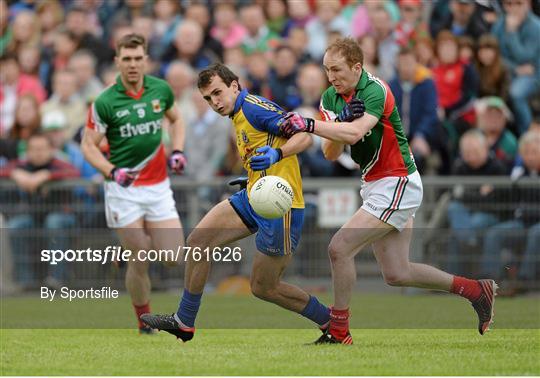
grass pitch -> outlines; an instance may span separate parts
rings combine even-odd
[[[407,296],[381,295],[355,295],[352,307],[354,346],[317,346],[303,345],[319,337],[319,332],[298,316],[250,297],[205,296],[199,319],[196,337],[189,343],[180,343],[164,332],[154,336],[139,336],[134,329],[113,329],[133,326],[133,317],[127,296],[113,302],[94,301],[56,302],[46,305],[41,300],[30,298],[2,299],[2,327],[0,337],[1,375],[313,375],[540,375],[540,329],[540,306],[537,298],[497,299],[495,329],[484,336],[477,334],[475,314],[465,300],[446,295]],[[177,297],[163,294],[153,296],[153,309],[157,312],[170,312],[176,307]],[[76,317],[81,325],[91,324],[89,319],[102,318],[109,329],[74,329]],[[29,325],[44,325],[51,329],[29,329]],[[73,329],[56,329],[63,323]]]

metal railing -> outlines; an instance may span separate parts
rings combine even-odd
[[[39,261],[39,251],[51,243],[77,248],[104,248],[108,245],[120,245],[115,233],[106,227],[104,212],[102,185],[79,180],[49,183],[42,190],[43,196],[29,196],[22,194],[11,180],[0,180],[0,212],[4,218],[0,256],[13,267],[13,279],[20,282],[26,271],[31,271],[29,284],[36,286],[51,274],[51,266]],[[488,227],[478,230],[473,241],[457,240],[457,255],[449,257],[449,245],[463,230],[452,230],[448,223],[448,207],[455,199],[453,192],[461,192],[487,185],[498,193],[494,201],[483,204],[479,211],[495,214],[498,219],[493,225],[511,219],[517,204],[512,201],[515,190],[540,191],[539,180],[525,179],[515,183],[504,177],[423,177],[424,201],[415,218],[415,227],[410,252],[412,261],[429,263],[456,273],[478,276],[482,273],[482,263],[485,259],[483,245]],[[328,244],[340,224],[322,224],[329,205],[321,201],[336,202],[342,197],[353,201],[333,210],[338,220],[360,206],[359,190],[362,182],[357,178],[316,178],[303,180],[306,203],[305,220],[301,242],[287,274],[302,279],[329,281],[330,269],[327,253]],[[187,234],[212,206],[235,191],[226,184],[230,178],[221,177],[210,181],[199,182],[176,176],[171,181],[178,209]],[[123,276],[108,265],[92,263],[68,263],[63,268],[63,277],[73,286],[101,283],[105,280],[121,287]],[[522,229],[506,230],[514,235],[514,244],[510,243],[497,258],[509,277],[519,270],[520,259],[526,246],[528,225]],[[256,248],[252,238],[239,242],[243,252],[243,259],[237,263],[215,263],[210,281],[216,283],[224,277],[234,274],[249,275],[251,258]],[[166,288],[179,282],[183,276],[183,267],[169,268],[154,263],[151,271],[154,287]],[[355,259],[360,277],[380,275],[373,254],[363,252]],[[56,219],[56,224],[48,217],[51,213],[68,214],[68,220]],[[537,287],[539,277],[536,269],[529,286]],[[539,250],[533,264],[538,265]],[[470,204],[476,210],[479,204]]]

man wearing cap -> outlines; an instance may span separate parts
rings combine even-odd
[[[518,147],[517,138],[507,128],[507,121],[512,121],[512,114],[504,102],[500,97],[491,96],[483,98],[477,101],[476,107],[477,115],[477,126],[484,134],[490,149],[497,160],[501,161],[509,173],[514,161]]]

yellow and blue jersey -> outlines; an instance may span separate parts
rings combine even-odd
[[[286,138],[279,136],[279,126],[286,112],[276,104],[262,97],[250,94],[244,89],[239,94],[236,101],[232,119],[236,134],[236,140],[240,156],[248,173],[248,182],[247,193],[249,193],[253,184],[261,177],[268,175],[272,175],[281,177],[289,182],[294,192],[293,208],[304,208],[304,202],[302,190],[302,182],[298,160],[296,154],[285,158],[263,171],[254,171],[250,168],[249,161],[257,149],[266,145],[276,148],[280,148],[287,142]]]

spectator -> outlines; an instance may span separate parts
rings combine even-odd
[[[10,160],[23,157],[26,152],[27,143],[28,138],[38,130],[40,126],[40,122],[39,105],[34,96],[30,94],[22,95],[17,102],[14,122],[6,136],[9,135],[9,138],[1,138],[2,143],[2,147],[0,155],[5,159]]]
[[[428,68],[432,69],[437,63],[434,50],[434,45],[433,40],[429,37],[424,38],[419,38],[416,43],[414,47],[415,54],[417,59],[418,63]]]
[[[64,10],[59,0],[50,0],[48,1],[41,1],[36,6],[36,10],[39,20],[41,31],[41,38],[40,43],[43,48],[52,48],[56,31],[60,26],[64,20]]]
[[[269,81],[270,73],[270,65],[263,52],[256,52],[251,54],[247,60],[247,87],[250,93],[262,96],[266,98],[271,98],[272,94],[271,93]]]
[[[288,36],[286,40],[286,44],[295,52],[299,64],[307,63],[314,60],[307,50],[308,44],[308,36],[306,30],[297,26],[293,26],[289,31]]]
[[[471,37],[467,36],[462,36],[458,38],[458,50],[459,60],[463,62],[469,63],[473,63],[474,60],[475,42]]]
[[[38,45],[24,45],[19,49],[18,54],[18,62],[20,69],[22,73],[33,77],[39,80],[39,70],[41,61],[40,50]]]
[[[21,73],[15,54],[7,54],[0,57],[0,137],[5,137],[10,128],[13,123],[15,115],[15,110],[18,99],[25,94],[33,94],[39,103],[43,102],[46,98],[46,93],[43,87],[37,78]]]
[[[101,177],[100,173],[84,159],[84,157],[78,144],[68,139],[66,134],[67,128],[67,121],[63,113],[56,110],[50,112],[45,114],[43,118],[41,128],[43,133],[51,142],[51,144],[55,151],[55,156],[61,160],[66,162],[74,166],[79,171],[82,178],[90,180],[95,180]]]
[[[37,14],[30,10],[24,10],[17,13],[12,23],[12,33],[11,42],[7,49],[10,52],[17,54],[22,45],[35,45],[39,44],[40,38],[40,32]]]
[[[60,70],[53,75],[53,92],[51,97],[42,105],[41,110],[42,115],[54,110],[60,110],[68,121],[68,127],[67,132],[68,138],[73,138],[78,132],[80,128],[86,122],[87,108],[85,103],[77,94],[77,79],[74,73],[69,70]]]
[[[114,51],[106,44],[92,34],[91,26],[87,19],[86,10],[78,5],[75,5],[67,11],[65,23],[66,29],[75,35],[78,41],[78,48],[90,51],[97,59],[97,69],[100,73],[102,68],[108,65],[113,61]]]
[[[217,57],[213,56],[211,52],[203,48],[203,30],[199,24],[192,20],[184,20],[177,29],[174,43],[165,55],[163,59],[164,61],[169,62],[173,60],[178,60],[183,61],[191,65],[192,68],[197,69],[203,69],[212,63]],[[162,67],[163,72],[166,72],[167,64]]]
[[[0,0],[0,56],[4,55],[11,41],[12,37],[12,28],[9,22],[8,17],[8,8],[6,0]]]
[[[477,126],[485,135],[492,154],[505,166],[507,173],[509,173],[514,161],[517,152],[518,146],[516,138],[507,128],[507,122],[512,120],[512,114],[502,99],[498,97],[486,97],[477,101],[476,111],[477,113]]]
[[[223,60],[223,48],[222,44],[210,35],[211,19],[210,9],[205,0],[191,0],[185,12],[185,16],[186,20],[192,20],[198,23],[201,27],[203,31],[203,44],[204,48],[210,55],[214,56],[213,61]]]
[[[479,74],[479,90],[478,97],[493,96],[498,96],[506,100],[508,97],[508,92],[510,80],[509,70],[505,67],[502,59],[497,39],[493,36],[489,34],[484,34],[479,39],[475,57],[476,67]]]
[[[87,50],[79,50],[71,57],[68,63],[68,69],[72,71],[75,74],[77,82],[77,96],[87,103],[92,102],[104,88],[103,85],[96,75],[96,66],[97,62],[95,56]]]
[[[506,287],[504,281],[502,287],[508,294],[512,294],[521,289],[529,286],[532,281],[538,278],[537,266],[539,262],[538,247],[540,243],[540,191],[536,188],[530,186],[526,187],[519,187],[519,179],[525,177],[538,178],[540,174],[540,132],[529,131],[520,138],[519,147],[520,154],[523,158],[525,167],[520,176],[514,179],[516,185],[512,191],[512,202],[513,214],[511,218],[490,228],[485,235],[482,259],[482,274],[492,277],[502,279],[509,278],[503,271],[505,261],[503,250],[509,248],[514,251],[516,246],[526,244],[517,272],[518,285],[513,287]]]
[[[438,96],[439,105],[444,111],[446,120],[454,121],[467,112],[472,109],[472,101],[476,96],[478,85],[478,79],[473,67],[469,64],[459,60],[457,39],[453,34],[448,31],[443,31],[437,36],[436,45],[436,54],[438,59],[438,63],[433,69],[434,78]]]
[[[461,263],[462,257],[460,251],[464,252],[461,247],[475,247],[478,243],[479,233],[500,221],[497,206],[497,197],[501,194],[488,184],[478,187],[466,187],[459,185],[454,187],[453,199],[448,206],[448,218],[450,225],[450,232],[448,248],[448,271],[455,274],[463,274]],[[454,175],[475,177],[482,176],[505,175],[505,167],[490,154],[486,137],[478,130],[468,130],[460,140],[461,157],[456,161],[453,171]]]
[[[530,0],[504,0],[503,3],[506,14],[497,21],[493,27],[492,32],[500,44],[501,53],[506,64],[510,69],[512,76],[510,91],[510,97],[516,118],[517,127],[520,134],[525,132],[532,120],[532,113],[528,101],[540,92],[540,19],[532,13]]]
[[[379,76],[378,72],[379,68],[378,48],[376,39],[370,34],[366,34],[358,40],[361,48],[364,55],[364,61],[363,68],[370,73],[375,76]]]
[[[338,32],[342,36],[349,34],[349,25],[345,18],[340,16],[341,4],[339,0],[316,0],[316,16],[309,21],[305,27],[308,38],[308,45],[307,49],[310,55],[315,59],[321,61],[326,49],[329,44],[329,34],[332,32]]]
[[[215,24],[211,29],[210,35],[221,43],[225,49],[240,46],[247,32],[246,30],[238,20],[238,15],[234,4],[230,2],[223,2],[216,4],[214,12]]]
[[[53,55],[50,59],[48,71],[48,78],[56,71],[66,69],[70,58],[79,47],[79,40],[75,34],[65,29],[61,29],[55,34],[53,46]]]
[[[125,0],[119,9],[115,10],[115,21],[119,19],[125,20],[131,23],[134,19],[138,17],[150,15],[152,12],[152,2],[143,1],[139,0]],[[85,10],[82,6],[80,9]]]
[[[309,4],[307,0],[287,0],[287,4],[290,18],[292,22],[293,27],[297,27],[305,30],[307,24],[313,17]]]
[[[449,172],[449,164],[440,128],[437,113],[437,93],[435,84],[431,77],[431,72],[425,67],[418,64],[412,48],[404,47],[399,52],[397,69],[398,74],[389,84],[396,101],[404,130],[406,134],[418,168],[422,173],[426,167],[426,160],[434,150],[438,152],[444,163],[443,171]]]
[[[437,36],[442,30],[448,30],[457,37],[465,35],[470,37],[474,40],[476,40],[483,34],[489,31],[487,24],[483,19],[479,10],[474,0],[449,0],[450,12],[445,15],[439,22],[433,17],[430,27],[431,33],[433,37]]]
[[[154,23],[154,32],[156,36],[156,49],[158,56],[162,56],[167,48],[173,41],[176,33],[176,29],[181,20],[179,2],[175,0],[155,0],[153,7],[155,16]]]
[[[395,68],[397,56],[399,50],[399,46],[396,41],[393,31],[395,25],[390,15],[389,11],[385,8],[380,8],[373,13],[372,21],[373,33],[377,43],[378,51],[379,70],[378,71],[380,78],[386,81],[390,81],[395,75]]]
[[[54,149],[49,139],[40,133],[31,136],[28,141],[27,159],[23,160],[17,160],[0,170],[0,177],[10,177],[16,184],[19,190],[20,197],[18,214],[8,220],[8,228],[11,232],[12,251],[15,251],[14,260],[17,280],[23,286],[28,286],[35,283],[36,276],[32,269],[32,262],[37,261],[37,256],[31,254],[37,250],[31,246],[32,239],[28,233],[28,229],[32,229],[43,220],[43,225],[46,230],[48,248],[65,250],[68,246],[68,238],[65,231],[75,225],[75,215],[62,210],[57,198],[53,199],[53,191],[45,191],[41,188],[47,182],[79,177],[79,173],[75,167],[54,157]],[[65,267],[63,263],[51,267],[50,275],[45,281],[52,286],[59,286],[65,278]],[[55,209],[51,212],[43,206],[44,202]],[[62,199],[69,201],[64,194]],[[42,209],[42,215],[36,209]]]
[[[290,30],[293,25],[293,21],[289,18],[288,14],[287,1],[285,0],[265,0],[264,5],[264,9],[268,27],[269,27],[270,31],[278,35],[282,38],[286,38],[288,35]]]
[[[190,123],[186,124],[186,140],[191,141],[185,145],[185,151],[186,157],[190,163],[186,170],[186,175],[198,181],[210,180],[214,178],[221,168],[227,151],[227,144],[222,142],[228,138],[231,122],[228,118],[220,116],[212,110],[207,102],[203,98],[199,91],[193,91],[192,96],[194,118]],[[203,198],[209,200],[210,188],[206,187],[199,190],[199,195]]]
[[[279,36],[271,31],[266,24],[263,10],[261,6],[255,3],[251,3],[243,6],[240,10],[240,20],[247,32],[242,43],[243,50],[247,54],[257,51],[266,53],[279,44]]]
[[[328,85],[325,73],[317,63],[306,63],[300,67],[297,79],[297,85],[300,97],[299,100],[300,106],[304,107],[312,108],[316,111],[318,110],[321,97],[322,94]]]
[[[294,52],[289,46],[280,46],[275,51],[274,67],[270,73],[269,86],[271,93],[271,97],[273,101],[279,104],[287,111],[291,111],[296,107],[300,105],[300,100],[298,94],[298,90],[296,86],[296,79],[297,73],[296,69],[298,61]]]
[[[194,112],[195,106],[193,99],[194,86],[196,78],[195,73],[191,66],[185,62],[177,61],[173,61],[168,67],[165,77],[172,90],[175,97],[175,101],[180,110],[180,114],[187,128],[188,126],[196,120],[196,112]],[[170,143],[168,139],[169,135],[168,133],[162,133],[165,140],[165,145],[168,149],[170,147]]]
[[[237,47],[228,48],[224,49],[224,64],[230,67],[237,67],[237,70],[245,70],[245,66],[247,65],[246,57],[244,53],[242,48],[239,46]]]
[[[414,47],[416,44],[418,39],[429,37],[428,25],[422,20],[423,7],[422,0],[399,0],[400,13],[402,17],[395,30],[396,38],[396,42],[401,46],[407,46]]]

